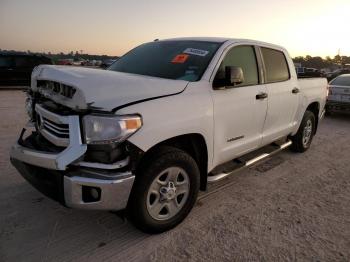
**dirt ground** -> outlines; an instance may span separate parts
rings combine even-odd
[[[286,150],[267,161],[237,174],[222,183],[223,187],[211,187],[208,195],[203,195],[187,219],[175,229],[159,235],[147,235],[137,230],[123,218],[108,212],[82,211],[64,208],[57,203],[46,198],[30,186],[9,163],[9,148],[16,139],[25,122],[24,103],[24,94],[20,91],[0,91],[0,261],[186,261],[296,261],[350,261],[350,115],[336,115],[326,118],[321,124],[310,150],[304,154],[295,154]]]

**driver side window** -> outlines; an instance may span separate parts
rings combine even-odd
[[[225,76],[225,66],[234,66],[242,68],[243,73],[244,77],[244,82],[235,86],[236,87],[252,85],[256,85],[259,83],[258,68],[254,47],[252,46],[237,46],[229,50],[222,62],[218,70],[214,81],[221,81]]]

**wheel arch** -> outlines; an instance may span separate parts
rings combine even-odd
[[[190,133],[181,135],[164,140],[154,145],[145,152],[140,159],[137,165],[136,169],[136,173],[141,173],[140,171],[145,165],[154,153],[157,152],[157,149],[164,146],[168,146],[176,148],[184,151],[192,157],[196,162],[198,166],[200,173],[200,190],[205,191],[207,185],[208,163],[208,148],[205,139],[202,134],[196,133]]]

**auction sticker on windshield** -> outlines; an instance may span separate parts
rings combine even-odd
[[[174,63],[185,63],[189,56],[188,54],[178,54],[180,55],[176,55],[171,62]]]
[[[198,49],[190,48],[188,48],[184,50],[183,53],[194,55],[201,56],[205,57],[203,56],[206,56],[209,52],[209,51]]]

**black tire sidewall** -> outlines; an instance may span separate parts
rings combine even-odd
[[[129,217],[135,225],[143,231],[150,233],[162,232],[174,227],[182,221],[188,214],[194,205],[196,200],[199,189],[200,180],[199,170],[193,158],[183,151],[173,148],[175,149],[169,150],[164,154],[156,154],[152,159],[149,164],[145,166],[143,171],[139,172],[136,177],[129,201],[128,208]],[[149,215],[147,208],[147,196],[149,188],[156,177],[163,171],[170,167],[178,167],[184,169],[188,175],[190,183],[190,191],[186,202],[182,209],[173,217],[167,220],[156,220]]]
[[[293,141],[292,150],[298,152],[304,152],[309,149],[312,142],[315,131],[316,125],[315,127],[316,122],[314,113],[310,111],[306,111],[304,115],[300,126],[297,133],[292,139]],[[308,120],[311,120],[312,124],[312,133],[309,141],[306,146],[304,145],[303,140],[303,135],[304,129]]]
[[[302,143],[302,145],[305,150],[309,148],[312,142],[315,131],[315,117],[313,113],[309,111],[306,111],[306,113],[303,119],[303,126],[301,134],[302,140],[303,138],[303,132],[305,127],[308,120],[311,120],[312,124],[312,133],[310,138],[306,146]]]

